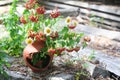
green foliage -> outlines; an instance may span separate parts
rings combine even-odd
[[[22,51],[24,46],[23,47],[22,43],[25,38],[25,31],[26,29],[22,27],[21,27],[19,19],[19,17],[16,10],[17,2],[19,0],[14,0],[14,1],[10,9],[10,10],[9,14],[5,14],[4,17],[5,17],[3,23],[4,21],[4,24],[6,28],[9,33],[10,37],[6,38],[3,38],[0,42],[0,48],[9,54],[13,56],[18,57],[21,55],[22,55]]]
[[[65,65],[68,66],[73,66],[73,61],[69,60],[65,62]]]
[[[82,66],[85,70],[89,65],[87,63],[83,63]]]
[[[22,47],[21,44],[19,40],[17,41],[13,41],[12,39],[4,38],[5,39],[1,40],[0,44],[0,48],[10,55],[12,56],[19,57],[21,54],[23,49],[23,45]]]
[[[83,41],[82,48],[84,48],[88,45],[86,44],[88,43],[84,42]]]
[[[83,80],[83,78],[87,77],[89,76],[88,72],[87,74],[85,70],[81,70],[77,72],[75,76],[75,80]],[[84,76],[85,77],[83,77],[83,76]],[[82,79],[81,78],[82,76]],[[86,80],[86,79],[85,78],[85,80]]]
[[[6,65],[8,67],[11,65],[8,63],[7,62],[5,59],[7,56],[5,52],[0,51],[0,75],[4,75],[2,76],[7,79],[8,77],[7,73],[4,71],[3,66]]]
[[[94,59],[95,58],[95,54],[93,53],[95,53],[94,49],[89,57],[88,55],[88,61],[90,61]]]
[[[58,42],[61,42],[59,43],[63,45],[62,46],[66,47],[64,46],[68,46],[68,48],[72,48],[77,45],[80,41],[81,37],[85,36],[84,35],[83,33],[78,34],[73,32],[69,31],[69,28],[68,27],[64,27],[59,33],[60,34],[59,37],[60,41],[61,39],[63,40]],[[85,46],[84,45],[84,47],[85,47]]]
[[[48,54],[44,51],[45,52],[42,51],[40,52],[35,53],[31,56],[33,57],[31,61],[34,66],[39,62],[37,61],[40,61],[41,59],[41,61],[45,59],[46,58],[46,54]],[[41,54],[41,55],[40,56],[40,54]]]
[[[1,40],[0,41],[0,50],[1,48],[0,53],[0,73],[1,77],[3,75],[4,78],[8,79],[7,73],[4,71],[3,66],[7,65],[5,66],[9,67],[10,65],[5,59],[7,56],[5,52],[6,52],[10,53],[11,55],[15,55],[16,56],[20,55],[19,52],[20,50],[17,49],[20,47],[19,45],[22,38],[19,37],[18,39],[17,35],[20,29],[20,27],[17,27],[19,26],[15,24],[18,23],[19,23],[19,17],[14,13],[16,10],[16,6],[17,0],[14,0],[14,1],[10,10],[10,14],[5,15],[3,16],[4,20],[4,24],[9,32],[10,36],[9,38],[4,38]],[[5,51],[4,53],[3,50]]]

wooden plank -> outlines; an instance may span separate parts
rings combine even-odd
[[[62,3],[69,5],[80,7],[94,10],[103,12],[116,15],[119,16],[120,16],[120,7],[116,6],[115,7],[111,6],[100,5],[92,4],[86,2],[74,1],[70,1],[56,0],[50,0],[52,1]]]
[[[111,39],[115,40],[120,41],[120,32],[115,31],[111,31],[103,29],[92,27],[79,24],[74,30],[77,32],[83,32],[87,35],[94,35],[106,37],[110,39]]]
[[[120,22],[120,17],[119,17],[112,15],[100,12],[87,10],[88,9],[80,9],[81,12],[86,14],[89,15],[94,15],[100,17],[102,17],[106,19],[116,21]]]
[[[48,10],[52,10],[56,7],[53,6],[45,5],[45,9]]]
[[[2,6],[10,4],[14,1],[12,0],[3,0],[5,1],[0,1],[0,6]]]
[[[57,7],[62,9],[69,8],[77,8],[79,7],[75,7],[71,6],[58,3],[51,2],[45,1],[40,2],[46,6],[47,5],[48,6],[52,6]]]
[[[103,25],[110,26],[108,27],[112,29],[113,28],[114,30],[118,30],[116,29],[120,28],[120,23],[113,21],[102,18],[103,17],[94,16],[94,18],[90,18],[92,17],[85,15],[87,14],[82,14],[82,11],[81,14],[77,17],[80,17],[88,21],[89,23],[93,21],[97,23],[99,23]],[[91,19],[92,19],[92,20],[91,21]]]
[[[120,65],[118,63],[120,62],[120,58],[118,57],[116,57],[108,55],[107,54],[102,52],[98,50],[96,50],[89,48],[85,48],[85,49],[79,51],[79,55],[81,56],[78,56],[82,58],[85,56],[83,55],[89,56],[92,52],[94,50],[95,51],[94,55],[95,53],[95,59],[99,61],[101,65],[100,66],[109,71],[119,76],[120,76]],[[74,52],[74,54],[75,54],[75,53]]]
[[[10,6],[11,5],[7,6],[1,6],[0,9],[0,17],[1,19],[1,15],[9,12]]]

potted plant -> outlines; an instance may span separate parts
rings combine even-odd
[[[22,38],[21,42],[25,40],[26,44],[27,44],[23,51],[23,56],[24,60],[28,66],[33,70],[31,71],[38,72],[46,70],[52,61],[54,55],[62,55],[60,54],[64,51],[72,52],[73,51],[79,51],[80,47],[80,46],[77,45],[80,43],[80,39],[85,35],[82,33],[77,33],[72,30],[76,27],[77,27],[77,21],[72,19],[71,17],[67,17],[64,21],[65,23],[62,27],[61,24],[58,22],[61,20],[61,16],[59,11],[57,7],[52,11],[48,17],[45,16],[46,11],[44,6],[40,5],[37,0],[30,0],[25,3],[25,9],[23,12],[22,16],[19,17],[20,26],[17,27],[19,32],[20,29],[20,32],[15,36],[16,41],[20,39],[19,36],[22,36]],[[91,41],[89,40],[85,40],[89,38],[86,38],[82,44],[84,48],[86,45],[86,41]],[[14,13],[12,10],[12,14]],[[13,36],[12,36],[13,38],[15,37]],[[16,23],[17,25],[17,20]],[[17,40],[16,38],[17,36]],[[19,35],[20,34],[22,35]]]
[[[67,17],[65,20],[66,25],[62,26],[62,28],[59,28],[57,24],[59,19],[60,19],[60,13],[56,7],[52,12],[51,12],[49,17],[45,18],[45,14],[46,10],[45,10],[44,6],[40,6],[40,5],[36,3],[36,0],[29,0],[25,6],[28,13],[29,11],[29,16],[27,12],[27,14],[23,14],[21,18],[20,19],[21,23],[22,23],[26,26],[24,27],[31,25],[30,29],[28,29],[28,35],[26,41],[27,45],[23,52],[24,59],[28,66],[35,72],[37,72],[45,70],[49,65],[52,61],[54,54],[59,55],[63,52],[61,51],[65,51],[65,50],[69,52],[75,51],[79,51],[80,47],[78,46],[77,46],[80,41],[81,37],[83,37],[83,33],[76,33],[72,31],[77,25],[78,24],[77,21],[73,20],[72,19],[71,17]],[[30,10],[33,9],[34,7],[34,10]],[[35,6],[36,5],[38,6]]]

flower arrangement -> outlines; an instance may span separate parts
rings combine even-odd
[[[65,23],[62,27],[61,24],[58,22],[61,20],[61,16],[59,11],[57,7],[55,7],[54,11],[53,9],[47,18],[45,15],[46,11],[45,7],[39,4],[37,0],[28,0],[25,5],[25,9],[21,17],[20,18],[15,14],[14,9],[16,9],[17,8],[13,8],[13,12],[12,10],[11,14],[17,16],[14,20],[16,20],[15,25],[13,26],[17,26],[19,27],[15,27],[16,29],[19,33],[15,35],[11,35],[11,39],[12,37],[13,41],[20,42],[24,41],[28,44],[26,45],[31,45],[35,43],[36,42],[40,42],[45,45],[37,52],[39,54],[32,54],[32,58],[31,63],[33,63],[35,66],[38,61],[46,58],[46,55],[60,55],[63,51],[67,51],[70,52],[74,51],[78,52],[80,49],[80,47],[78,44],[80,43],[80,39],[85,35],[82,33],[77,33],[72,30],[76,27],[77,27],[78,23],[75,19],[74,21],[71,17],[67,17],[64,21]],[[83,43],[82,44],[84,45],[80,46],[83,47],[83,49],[86,45],[86,42],[89,41],[86,37]],[[18,21],[22,24],[16,25],[18,22]],[[39,46],[42,44],[36,44]],[[9,34],[12,34],[12,32],[10,29],[11,33]],[[16,38],[15,36],[17,36],[17,40]],[[22,39],[19,38],[21,36]],[[14,28],[14,27],[12,28],[13,30]],[[12,18],[11,20],[13,20]],[[18,40],[20,39],[20,41]],[[19,45],[21,45],[20,43]],[[15,3],[14,4],[15,6]]]
[[[40,6],[38,5],[36,0],[29,0],[26,4],[25,6],[27,11],[28,11],[30,15],[29,16],[27,12],[27,14],[23,14],[23,15],[20,19],[21,23],[24,24],[25,27],[28,26],[31,28],[29,30],[28,28],[28,33],[26,41],[27,44],[31,44],[35,42],[35,41],[39,41],[45,43],[45,46],[39,51],[41,52],[42,50],[42,56],[38,57],[40,58],[44,58],[45,56],[43,55],[49,54],[60,55],[62,51],[66,51],[65,50],[69,52],[76,51],[76,52],[79,51],[80,47],[79,45],[78,47],[78,43],[80,42],[81,37],[83,37],[83,33],[76,33],[71,30],[74,29],[77,25],[78,24],[76,20],[72,20],[72,18],[71,17],[67,17],[65,20],[65,22],[66,24],[61,28],[60,29],[58,24],[57,24],[60,19],[60,13],[56,7],[50,14],[49,17],[45,18],[45,14],[46,10],[45,10],[44,6]],[[35,10],[30,10],[34,8],[35,8]],[[34,63],[34,60],[33,61]]]

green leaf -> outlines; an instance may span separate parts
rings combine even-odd
[[[88,56],[88,59],[89,61],[94,59],[95,57],[95,53],[94,55],[95,51],[93,49],[92,53]]]
[[[87,45],[87,43],[85,42],[83,42],[82,47],[83,50]]]
[[[86,63],[84,63],[82,64],[83,68],[87,68],[89,65]]]
[[[25,9],[23,13],[24,14],[29,14],[31,12],[29,10]]]
[[[81,36],[77,36],[75,41],[78,43],[80,42],[80,40]]]
[[[80,33],[79,36],[82,37],[84,36],[84,33]]]
[[[73,46],[75,42],[73,39],[70,39],[69,44],[70,42],[70,46]]]
[[[49,26],[50,22],[50,19],[46,19],[45,24],[45,26]]]
[[[13,14],[16,10],[16,8],[18,0],[14,0],[10,9],[10,14]]]
[[[63,34],[68,33],[69,30],[68,27],[64,27],[61,32]]]
[[[81,37],[85,36],[84,35],[84,33],[81,33],[76,35],[76,40],[75,40],[78,44],[80,41]]]
[[[69,37],[68,33],[64,33],[63,35],[63,39],[65,39],[69,38]]]

